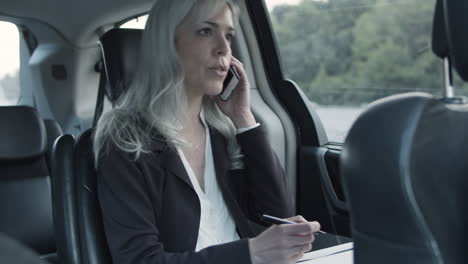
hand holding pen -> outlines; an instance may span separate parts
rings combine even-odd
[[[306,223],[307,221],[301,216],[296,216],[288,219],[284,219],[272,216],[266,214],[262,214],[262,219],[266,222],[273,224],[279,225],[280,224],[289,224]],[[326,234],[326,232],[320,230],[316,232],[315,231],[314,235],[322,234]],[[292,221],[292,220],[296,220],[297,222]]]
[[[282,219],[270,216],[263,216],[263,219],[275,224],[271,226],[266,230],[256,237],[249,239],[249,247],[252,264],[292,264],[302,258],[304,252],[311,250],[313,242],[315,238],[315,234],[320,231],[320,224],[317,222],[308,222],[301,215],[286,219]]]

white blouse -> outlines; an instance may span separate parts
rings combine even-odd
[[[235,223],[227,208],[217,181],[213,158],[210,134],[202,112],[200,117],[205,127],[206,140],[205,149],[205,169],[204,174],[205,192],[203,192],[195,175],[182,150],[177,146],[177,150],[193,186],[199,199],[201,208],[200,217],[200,223],[198,237],[195,252],[210,246],[239,240],[240,238],[236,230]],[[240,133],[259,126],[258,122],[256,125],[236,131]]]

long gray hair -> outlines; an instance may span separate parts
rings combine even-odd
[[[186,96],[183,83],[184,75],[175,44],[175,33],[178,26],[182,23],[191,23],[201,21],[213,16],[217,12],[227,5],[232,12],[236,22],[239,10],[236,4],[231,0],[157,0],[150,13],[143,36],[138,68],[125,94],[121,96],[113,109],[102,115],[95,129],[93,147],[96,165],[101,154],[106,151],[106,147],[110,144],[125,152],[134,154],[135,160],[139,158],[141,154],[150,152],[150,145],[153,138],[149,130],[156,129],[159,134],[163,136],[169,146],[174,148],[188,143],[180,138],[181,121],[186,109]],[[227,148],[231,162],[231,168],[243,168],[241,151],[235,137],[236,129],[231,120],[223,114],[212,99],[205,97],[202,106],[207,123],[221,133],[227,140]]]

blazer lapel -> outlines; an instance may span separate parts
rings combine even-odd
[[[189,177],[181,160],[176,150],[170,148],[162,139],[157,141],[153,142],[153,149],[155,153],[157,153],[159,159],[161,163],[161,167],[168,169],[170,171],[177,177],[185,183],[192,189],[194,190],[194,188]]]
[[[216,177],[225,202],[228,209],[236,224],[236,228],[240,237],[244,238],[247,237],[251,237],[255,234],[249,224],[246,220],[243,212],[236,200],[236,196],[233,189],[233,179],[230,177],[238,177],[241,175],[230,173],[230,162],[224,137],[218,132],[212,129],[211,135],[211,139],[214,163],[215,163]]]
[[[224,139],[222,135],[214,129],[209,128],[212,148],[213,158],[217,180],[223,193],[226,193],[227,189],[226,184],[226,174],[229,169],[229,160],[227,152],[226,147],[223,141]],[[160,146],[155,146],[155,150],[159,150],[160,154],[161,165],[169,170],[173,173],[180,179],[190,186],[194,191],[194,187],[176,150],[172,149],[165,143],[158,142]]]
[[[236,212],[235,197],[229,187],[228,170],[229,172],[230,163],[229,156],[227,152],[225,140],[223,136],[213,128],[209,128],[210,134],[214,166],[217,180],[227,206],[235,218],[239,216]],[[161,166],[169,170],[177,177],[189,186],[193,190],[195,191],[193,185],[177,152],[175,149],[171,149],[163,140],[154,141],[153,149],[159,156],[158,158],[161,162]]]

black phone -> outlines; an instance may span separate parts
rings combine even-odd
[[[239,75],[234,67],[230,66],[226,77],[223,83],[223,89],[220,95],[219,94],[220,98],[224,101],[227,101],[230,96],[238,84],[240,79]]]

